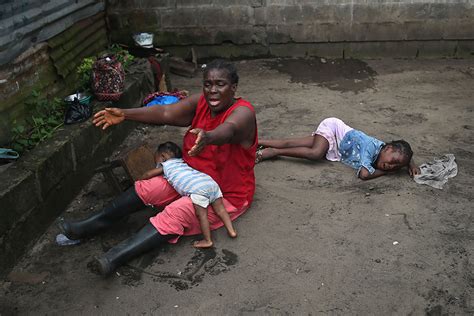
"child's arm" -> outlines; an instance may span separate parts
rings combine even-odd
[[[416,165],[413,159],[411,159],[408,168],[408,172],[411,177],[415,177],[413,176],[420,174],[421,172],[420,168]]]
[[[359,173],[358,172],[358,177],[362,180],[368,180],[376,178],[387,174],[387,172],[379,169],[375,169],[375,171],[372,175],[365,167],[361,167]]]
[[[161,166],[150,170],[149,170],[142,175],[139,180],[144,180],[161,175],[163,173],[163,169]]]

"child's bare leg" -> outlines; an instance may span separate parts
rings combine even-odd
[[[209,248],[213,246],[213,245],[209,223],[207,215],[207,209],[200,206],[196,204],[193,204],[195,209],[196,214],[200,223],[201,230],[203,235],[204,239],[199,241],[194,242],[193,246],[197,248]]]
[[[224,224],[229,236],[233,238],[237,237],[237,233],[234,228],[232,224],[232,222],[228,213],[225,208],[222,198],[218,198],[220,199],[217,199],[211,204],[216,214],[217,214]]]
[[[280,139],[270,139],[266,140],[264,139],[259,140],[259,145],[264,146],[262,147],[280,148],[303,147],[312,147],[314,141],[313,136],[305,136],[303,137],[294,138]]]
[[[285,156],[289,157],[302,158],[310,160],[318,160],[323,158],[326,154],[329,149],[329,143],[326,138],[320,135],[311,136],[312,142],[311,146],[284,147],[270,148],[263,148],[262,153],[260,160],[264,160],[272,158],[279,156]],[[278,143],[275,145],[283,145],[283,143]],[[286,144],[295,144],[295,142]]]

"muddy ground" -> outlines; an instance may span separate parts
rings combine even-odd
[[[216,248],[205,251],[196,250],[191,245],[194,237],[182,238],[179,243],[144,255],[105,280],[91,273],[86,266],[89,260],[136,231],[154,211],[146,210],[133,216],[110,231],[75,246],[56,246],[54,239],[59,230],[53,225],[7,279],[0,283],[0,314],[43,314],[164,315],[174,314],[231,315],[251,314],[372,315],[466,315],[474,313],[474,227],[473,223],[474,131],[474,60],[386,60],[364,61],[336,60],[276,60],[237,61],[240,76],[239,93],[256,106],[260,138],[309,135],[324,117],[337,116],[352,126],[384,140],[403,138],[411,142],[418,164],[445,153],[454,153],[460,172],[440,190],[417,184],[404,173],[364,182],[356,178],[354,170],[339,163],[278,159],[256,165],[257,189],[254,203],[250,210],[235,222],[240,237],[230,240],[222,229],[215,232]],[[113,192],[98,174],[62,215],[68,218],[80,218],[101,207],[113,197]],[[141,126],[124,142],[121,153],[145,140],[153,145],[165,140],[180,141],[184,129]],[[194,92],[200,92],[200,78],[172,77],[174,86]]]

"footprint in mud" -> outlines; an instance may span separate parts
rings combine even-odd
[[[230,270],[231,266],[237,264],[238,260],[238,256],[234,253],[226,249],[222,249],[222,253],[218,253],[214,248],[209,249],[196,249],[194,254],[188,261],[180,274],[166,272],[152,271],[147,270],[137,267],[129,266],[130,270],[135,270],[136,273],[122,271],[127,280],[126,285],[136,285],[136,282],[139,282],[142,274],[147,274],[153,276],[155,281],[162,282],[166,282],[172,286],[178,291],[182,290],[186,290],[194,286],[198,286],[207,274],[214,276]]]

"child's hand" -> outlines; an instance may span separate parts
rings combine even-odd
[[[419,175],[421,172],[420,168],[414,165],[410,165],[408,168],[408,172],[411,177],[414,177],[415,175]]]

